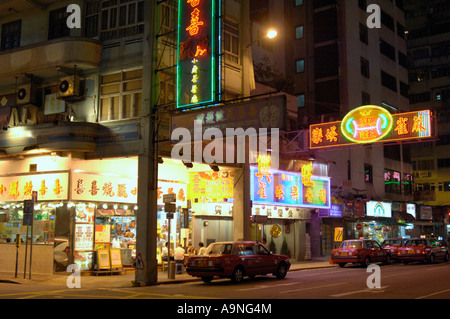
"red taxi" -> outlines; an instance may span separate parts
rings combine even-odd
[[[339,248],[332,250],[330,259],[330,263],[337,264],[341,267],[344,267],[348,263],[359,263],[366,267],[373,263],[381,262],[389,264],[391,260],[390,252],[387,250],[382,248],[379,243],[373,240],[363,239],[355,239],[353,240],[346,240],[342,242]]]
[[[263,275],[271,273],[280,279],[285,277],[290,267],[288,256],[272,254],[265,246],[260,243],[247,241],[239,241],[237,242],[222,242],[214,243],[208,246],[203,255],[199,256],[189,256],[186,263],[186,272],[195,277],[199,277],[205,282],[209,282],[216,276],[223,278],[230,278],[235,282],[241,282],[245,276],[253,277],[257,275]]]
[[[404,246],[405,240],[400,238],[398,239],[388,239],[384,240],[382,244],[381,243],[382,248],[386,249],[390,251],[391,259],[394,260],[398,260],[398,249]]]
[[[449,259],[449,253],[448,248],[444,246],[438,241],[434,239],[424,238],[419,238],[415,239],[410,239],[406,240],[404,247],[398,250],[398,256],[400,260],[405,264],[415,261],[428,261],[429,263],[433,263],[437,260],[443,260],[448,263]]]

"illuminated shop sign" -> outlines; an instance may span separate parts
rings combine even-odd
[[[297,173],[271,169],[264,166],[250,166],[251,182],[251,199],[254,204],[265,204],[314,208],[330,208],[330,178],[311,175],[312,168],[312,164],[307,164],[302,169],[302,173]]]
[[[368,201],[366,204],[366,214],[367,216],[376,217],[382,217],[391,218],[392,216],[392,205],[391,203],[383,202],[372,201]]]
[[[68,200],[68,195],[69,173],[56,173],[54,174],[49,174],[29,175],[10,177],[0,177],[0,201],[20,201],[32,199],[32,191],[38,191],[38,201],[61,200]]]
[[[178,14],[178,47],[177,70],[177,108],[190,107],[200,104],[203,104],[216,101],[218,96],[220,80],[219,63],[218,51],[220,26],[217,17],[217,13],[220,12],[220,1],[212,0],[180,0]]]
[[[427,138],[432,136],[431,113],[429,110],[395,114],[390,114],[385,108],[369,105],[357,108],[348,113],[342,121],[331,122],[312,125],[310,127],[310,149],[350,145],[356,143],[370,143],[403,140],[409,140]]]

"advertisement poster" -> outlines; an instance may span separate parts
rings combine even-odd
[[[93,249],[94,237],[94,225],[92,224],[75,224],[75,250],[78,251],[92,250]]]
[[[189,198],[195,202],[195,199],[199,199],[198,202],[200,203],[223,202],[227,199],[234,197],[233,192],[233,187],[234,171],[223,171],[217,172],[211,171],[209,172],[200,172],[190,173],[189,180]]]

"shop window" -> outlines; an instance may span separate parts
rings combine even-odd
[[[39,204],[35,206],[33,226],[33,244],[46,244],[53,243],[55,239],[56,219],[56,207],[52,204]],[[22,244],[26,242],[26,230],[23,225],[24,211],[22,202],[15,204],[9,204],[5,206],[6,210],[1,212],[6,214],[6,222],[0,224],[0,243],[14,243],[16,238],[16,234],[20,235]],[[30,234],[28,238],[32,238]]]
[[[142,69],[117,73],[103,76],[101,82],[100,120],[101,121],[109,121],[140,117],[142,112]]]

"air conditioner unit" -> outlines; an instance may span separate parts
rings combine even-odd
[[[80,97],[82,94],[80,87],[80,77],[76,75],[71,75],[73,76],[69,76],[61,78],[58,88],[58,98],[63,98],[61,99],[67,98]]]
[[[17,88],[16,103],[17,105],[34,104],[35,104],[36,100],[36,89],[34,83],[30,83],[25,85],[20,86]]]

